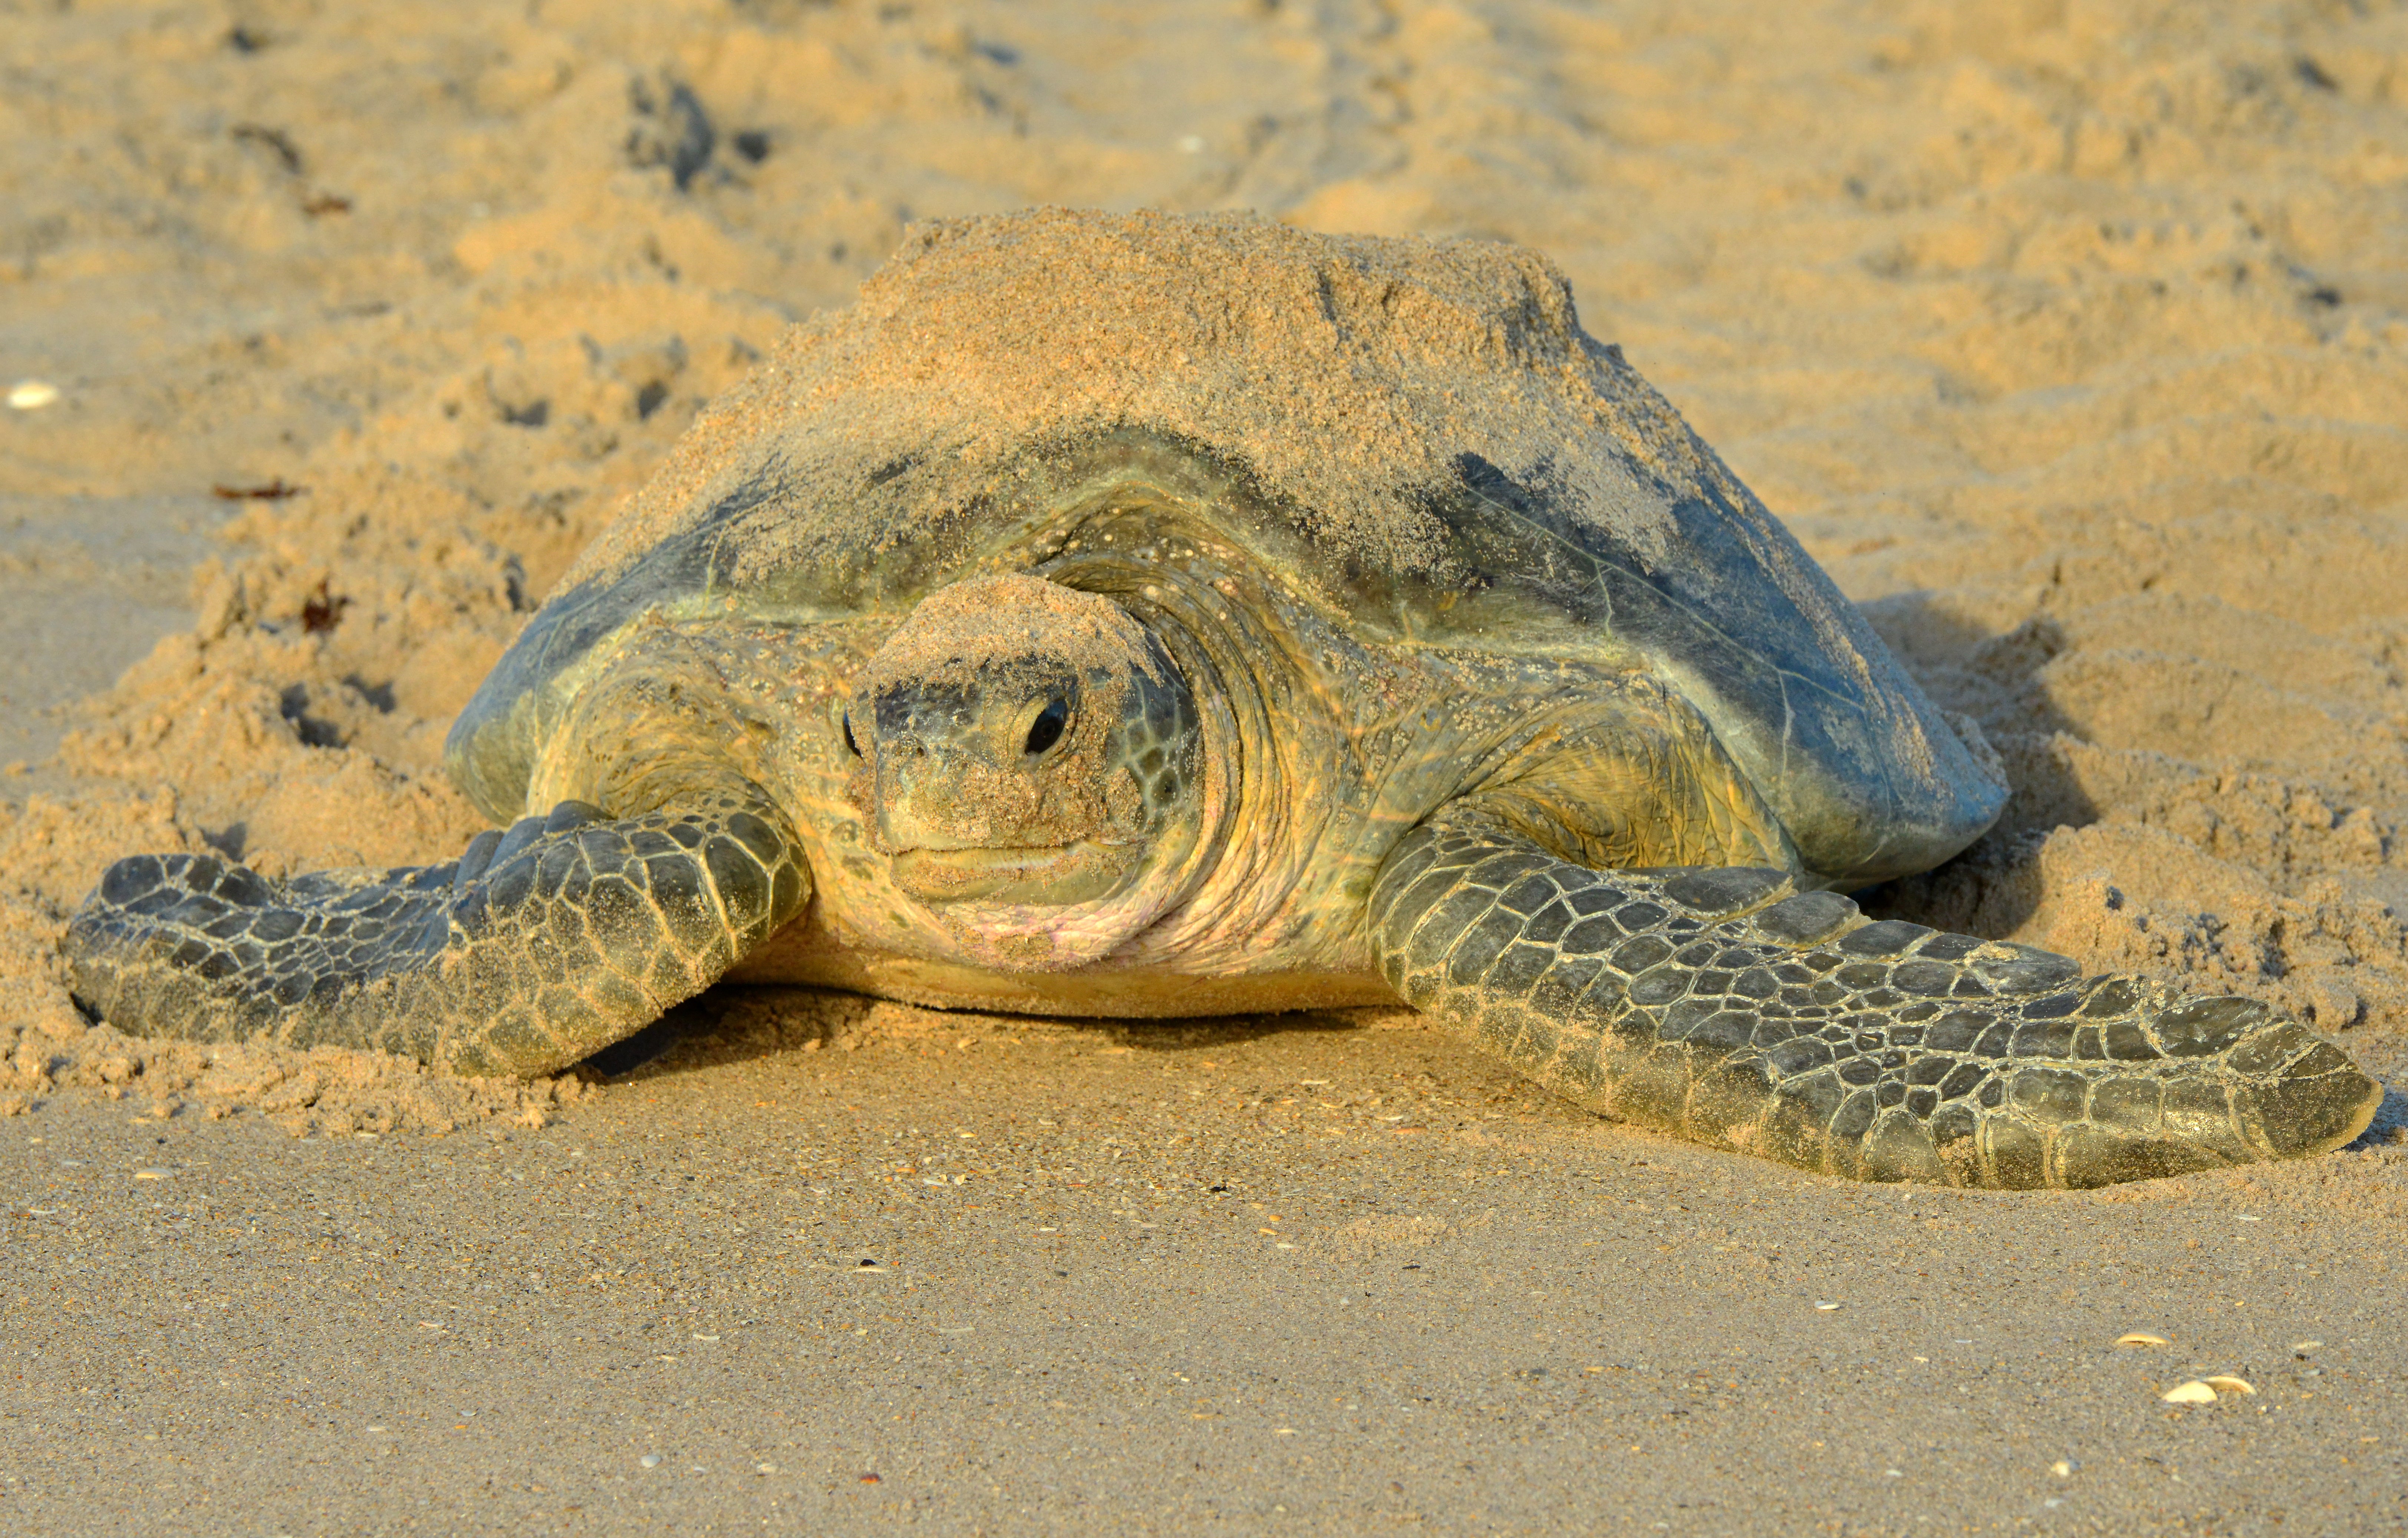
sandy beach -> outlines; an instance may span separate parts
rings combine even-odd
[[[2364,1531],[2403,1520],[2408,1096],[2333,1156],[2087,1193],[1991,1194],[1855,1186],[1615,1127],[1554,1100],[1399,1010],[1114,1025],[948,1013],[811,990],[723,986],[682,1007],[622,1062],[529,1084],[447,1079],[388,1056],[136,1041],[77,1012],[55,947],[106,864],[135,851],[217,851],[268,873],[450,859],[485,824],[439,768],[443,733],[504,646],[707,402],[744,379],[792,323],[846,305],[916,221],[1037,206],[1255,210],[1312,230],[1518,241],[1563,268],[1588,332],[1619,347],[1820,560],[1938,702],[1979,721],[2014,787],[1999,827],[1942,870],[1859,895],[1869,910],[2265,1001],[2315,1026],[2387,1084],[2408,1072],[2408,10],[2389,4],[1303,4],[438,3],[0,5],[0,1519],[11,1531]],[[2249,1386],[2181,1405],[2167,1388],[2221,1374]]]

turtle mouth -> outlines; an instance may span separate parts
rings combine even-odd
[[[1105,895],[1120,883],[1127,868],[1129,852],[1086,838],[1063,845],[990,846],[945,849],[915,848],[893,855],[890,866],[896,886],[916,899],[932,904],[976,900],[1054,904],[1079,902]]]

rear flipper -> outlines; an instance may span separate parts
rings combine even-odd
[[[71,922],[64,942],[73,995],[83,1008],[130,1033],[215,1042],[266,1038],[298,1046],[331,1044],[400,1053],[457,1073],[530,1076],[555,1071],[638,1029],[671,1005],[700,991],[805,905],[810,887],[793,834],[757,799],[726,797],[617,821],[579,801],[474,840],[461,860],[435,867],[311,874],[278,884],[208,855],[137,856],[116,862]]]
[[[2383,1091],[2335,1047],[2246,999],[2192,997],[2136,976],[2081,979],[2072,961],[2033,949],[1864,918],[1844,897],[1797,891],[1785,872],[1741,869],[1642,873],[1591,870],[1558,859],[1474,806],[1456,806],[1406,836],[1380,872],[1369,905],[1374,947],[1386,980],[1409,1001],[1560,1093],[1614,1116],[1817,1171],[1862,1179],[2008,1188],[2084,1187],[2333,1149],[2367,1127]]]

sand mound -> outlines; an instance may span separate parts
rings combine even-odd
[[[930,223],[911,230],[900,253],[862,286],[860,304],[792,331],[762,371],[707,413],[658,478],[574,568],[567,581],[608,580],[730,496],[776,505],[779,518],[740,540],[739,578],[799,560],[849,568],[867,551],[930,535],[931,510],[951,513],[988,489],[996,466],[1026,446],[1133,424],[1226,449],[1276,496],[1311,511],[1320,536],[1376,567],[1426,568],[1442,559],[1442,536],[1412,494],[1453,483],[1455,455],[1476,450],[1518,479],[1543,479],[1573,515],[1597,521],[1634,545],[1661,547],[1670,533],[1669,510],[1596,429],[1604,419],[1690,471],[1698,456],[1659,399],[1581,334],[1566,281],[1540,253],[1500,245],[1316,237],[1246,214],[1190,220],[1050,209],[1012,217]]]

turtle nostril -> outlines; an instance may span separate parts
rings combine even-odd
[[[851,727],[850,712],[846,712],[841,717],[843,740],[848,751],[855,757],[863,756],[862,752],[855,740]]]
[[[1062,736],[1068,718],[1068,703],[1058,698],[1049,702],[1033,723],[1027,734],[1025,750],[1030,755],[1041,754],[1056,743]]]

